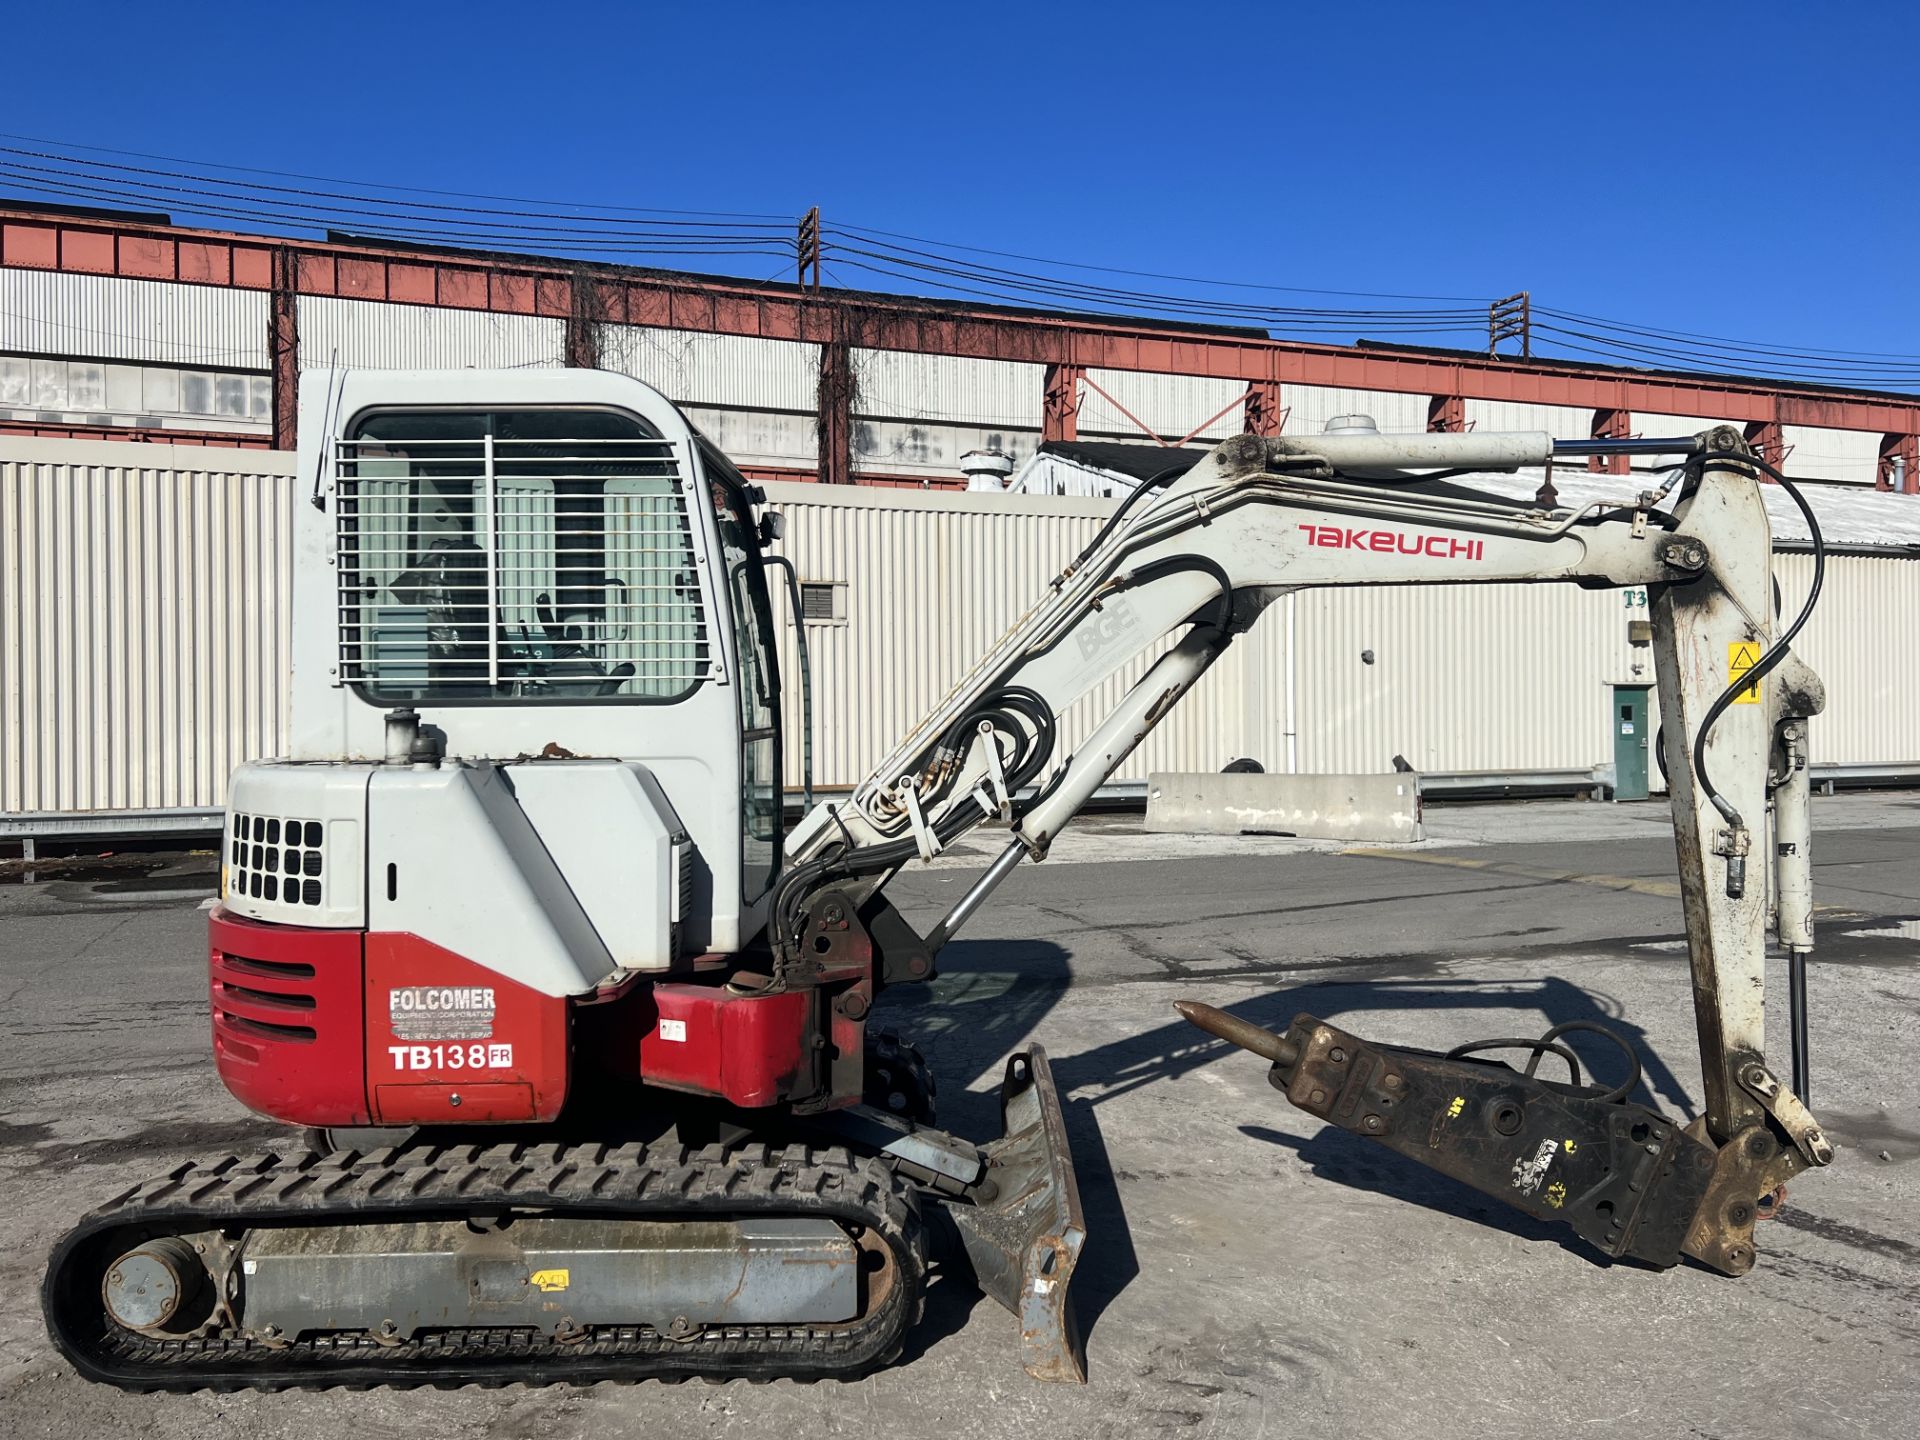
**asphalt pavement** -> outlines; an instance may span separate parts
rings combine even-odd
[[[1045,866],[1021,867],[945,954],[937,983],[888,993],[877,1014],[923,1044],[940,1079],[943,1124],[986,1137],[1004,1054],[1032,1038],[1048,1047],[1063,1094],[1092,1233],[1076,1286],[1091,1375],[1086,1388],[1037,1385],[1018,1368],[1011,1316],[943,1274],[899,1366],[860,1382],[137,1397],[82,1383],[48,1348],[37,1310],[38,1275],[53,1238],[82,1211],[181,1159],[270,1143],[278,1132],[226,1095],[209,1062],[203,951],[209,862],[192,856],[0,887],[0,1369],[0,1436],[608,1437],[673,1434],[1180,1436],[1920,1435],[1920,1075],[1920,796],[1815,799],[1819,951],[1811,973],[1815,1108],[1840,1147],[1834,1167],[1796,1180],[1781,1218],[1760,1227],[1760,1264],[1747,1278],[1609,1263],[1579,1241],[1292,1109],[1266,1084],[1266,1065],[1179,1022],[1171,1002],[1195,997],[1276,1029],[1304,1009],[1372,1039],[1434,1048],[1586,1018],[1613,1024],[1643,1049],[1647,1101],[1677,1116],[1698,1111],[1700,1083],[1670,836],[1660,807],[1557,803],[1435,809],[1427,843],[1393,853],[1277,839],[1146,836],[1125,816],[1083,826]],[[911,915],[943,910],[997,846],[983,836],[931,869],[902,875],[891,892]],[[1774,1057],[1785,1066],[1784,981],[1776,972]]]

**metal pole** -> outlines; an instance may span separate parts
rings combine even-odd
[[[495,464],[494,437],[490,426],[483,439],[484,453],[483,494],[486,516],[486,553],[485,557],[488,673],[488,684],[490,691],[498,687],[498,555],[495,528]]]
[[[764,558],[767,565],[781,568],[785,573],[801,679],[802,709],[803,796],[805,809],[811,811],[814,805],[813,784],[813,752],[812,696],[809,647],[806,635],[802,596],[795,566],[788,557],[768,555]]]
[[[1810,1105],[1810,1043],[1808,1023],[1807,976],[1807,951],[1798,948],[1788,950],[1791,1033],[1791,1060],[1793,1089],[1802,1104]]]
[[[1776,935],[1788,955],[1792,1084],[1802,1103],[1809,1103],[1810,1055],[1807,985],[1807,963],[1814,944],[1811,854],[1810,776],[1807,720],[1795,718],[1782,727],[1781,736],[1789,772],[1775,791],[1773,809],[1775,839],[1773,872],[1777,897]]]
[[[1696,436],[1653,438],[1607,437],[1588,439],[1555,439],[1552,444],[1553,454],[1560,455],[1667,454],[1695,454],[1701,449],[1701,440]]]
[[[937,953],[985,900],[1028,851],[1023,841],[1014,840],[926,937],[929,949]]]

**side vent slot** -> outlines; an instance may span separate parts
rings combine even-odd
[[[681,951],[681,938],[684,922],[692,907],[692,888],[693,880],[692,845],[688,836],[682,833],[673,836],[671,852],[673,872],[670,881],[670,916],[669,953],[677,958]]]

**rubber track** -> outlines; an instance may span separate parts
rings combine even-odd
[[[137,1391],[581,1383],[649,1378],[851,1379],[892,1361],[919,1314],[925,1286],[925,1240],[916,1199],[884,1166],[836,1147],[546,1145],[436,1146],[318,1156],[292,1152],[189,1162],[129,1191],[84,1218],[53,1250],[41,1294],[52,1342],[86,1378]],[[824,1217],[874,1230],[892,1250],[898,1279],[872,1314],[844,1325],[709,1327],[692,1340],[673,1340],[645,1325],[594,1328],[585,1338],[561,1344],[530,1328],[440,1331],[395,1345],[363,1335],[320,1336],[272,1346],[237,1336],[157,1341],[135,1335],[109,1322],[100,1304],[100,1277],[124,1249],[154,1235],[279,1223],[309,1225],[455,1217],[506,1208],[639,1219],[764,1214]]]

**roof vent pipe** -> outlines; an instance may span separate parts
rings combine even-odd
[[[1014,463],[1011,457],[997,450],[973,450],[960,457],[959,467],[968,478],[967,490],[1000,492],[1006,488],[1006,484],[1014,469]]]
[[[1322,433],[1330,435],[1343,434],[1379,434],[1378,427],[1373,417],[1369,415],[1356,413],[1334,416],[1326,421]]]

